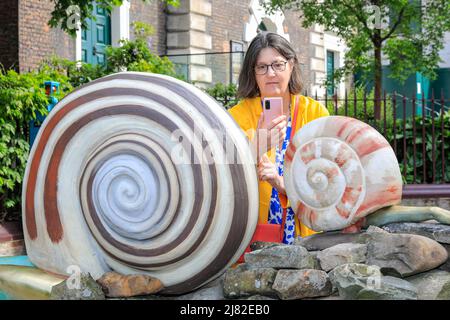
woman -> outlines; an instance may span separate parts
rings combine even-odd
[[[287,40],[278,34],[265,32],[257,35],[250,44],[245,56],[242,69],[239,76],[238,98],[244,98],[229,111],[233,117],[249,138],[255,151],[259,184],[259,224],[281,224],[283,219],[283,209],[286,209],[285,216],[283,243],[292,244],[296,236],[304,237],[315,233],[299,222],[287,200],[283,177],[284,155],[291,136],[291,130],[297,131],[305,124],[317,118],[329,115],[327,109],[313,99],[300,95],[301,87],[299,65],[295,52]],[[266,97],[283,97],[283,115],[274,119],[266,126],[263,120],[262,100]]]

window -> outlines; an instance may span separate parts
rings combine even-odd
[[[327,50],[326,64],[327,82],[329,83],[327,87],[327,95],[331,96],[334,95],[335,88],[334,87],[334,76],[335,62],[334,64],[335,58],[335,54],[333,51],[329,51]]]
[[[243,47],[243,43],[231,40],[230,43],[231,52],[230,55],[230,84],[237,84],[238,82],[239,73],[242,65],[244,56]]]

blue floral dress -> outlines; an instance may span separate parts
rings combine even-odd
[[[273,188],[272,191],[269,209],[268,222],[271,224],[282,224],[282,219],[283,211],[276,188]],[[291,118],[289,118],[287,126],[286,135],[283,142],[281,151],[277,145],[276,150],[276,162],[275,162],[279,175],[283,177],[284,158],[286,150],[288,145],[291,132]],[[291,244],[294,242],[295,230],[295,226],[294,213],[291,207],[288,207],[287,210],[284,232],[283,233],[283,243],[287,244]]]

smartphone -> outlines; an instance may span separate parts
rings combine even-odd
[[[266,127],[269,125],[272,120],[282,115],[283,113],[283,102],[282,97],[267,97],[263,99],[264,124],[265,122]]]

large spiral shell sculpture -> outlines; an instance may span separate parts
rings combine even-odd
[[[256,173],[246,137],[228,113],[205,93],[191,85],[167,76],[143,73],[125,72],[98,79],[74,91],[57,104],[43,124],[32,148],[26,170],[23,187],[23,222],[27,252],[31,261],[40,268],[59,274],[69,274],[70,266],[77,266],[97,279],[107,272],[113,270],[123,274],[146,274],[160,279],[165,286],[164,293],[175,294],[188,292],[217,277],[240,257],[251,240],[258,218],[258,198]]]
[[[386,139],[376,130],[369,125],[353,118],[340,116],[331,116],[317,119],[307,124],[297,132],[287,150],[285,157],[285,169],[284,174],[286,191],[292,207],[303,224],[316,231],[326,231],[342,229],[352,225],[365,216],[383,207],[397,204],[401,201],[402,189],[402,179],[396,156]]]

